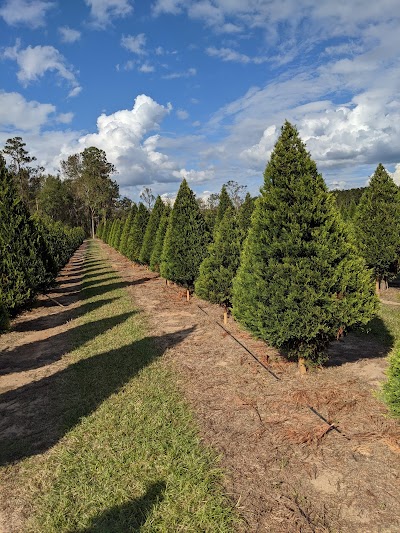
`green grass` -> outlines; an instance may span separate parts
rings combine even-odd
[[[147,335],[145,318],[135,308],[120,278],[110,270],[107,261],[99,259],[99,247],[91,241],[88,256],[88,274],[85,280],[84,295],[86,310],[76,321],[74,345],[79,346],[68,355],[71,363],[58,380],[56,401],[60,404],[60,439],[44,456],[26,458],[22,464],[29,498],[32,503],[32,512],[26,531],[45,533],[67,533],[186,532],[232,532],[237,519],[222,489],[222,476],[214,453],[202,445],[191,411],[174,385],[174,377],[161,358],[164,349],[181,341],[190,330],[156,339]]]

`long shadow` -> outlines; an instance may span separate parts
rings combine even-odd
[[[83,279],[83,270],[81,276],[70,277],[66,277],[66,280],[62,279],[63,276],[61,276],[55,285],[55,287],[56,287],[62,284],[63,285],[67,285],[76,284],[82,281]]]
[[[39,368],[60,359],[66,352],[66,346],[68,346],[68,352],[74,350],[108,330],[124,322],[130,317],[137,313],[133,311],[87,323],[80,325],[58,334],[36,341],[19,346],[11,350],[5,351],[0,355],[0,375],[6,375],[12,373],[25,371]],[[75,342],[71,343],[71,330],[74,334]]]
[[[82,289],[85,290],[89,288],[95,290],[97,295],[102,295],[114,290],[142,284],[146,283],[154,278],[149,277],[144,277],[139,279],[131,281],[120,281],[112,283],[102,283],[96,284],[92,281],[93,282],[87,282],[86,284],[85,280],[82,285]]]
[[[106,511],[98,517],[95,517],[89,527],[83,529],[70,531],[69,533],[115,533],[138,532],[145,522],[152,509],[158,502],[162,501],[167,484],[163,481],[157,481],[150,486],[142,497],[112,508]]]
[[[381,318],[375,317],[366,326],[350,331],[348,335],[330,345],[328,352],[329,359],[325,366],[340,366],[346,363],[352,363],[364,359],[369,359],[382,358],[386,357],[394,345],[395,339]]]
[[[23,332],[38,331],[59,326],[78,316],[83,312],[88,313],[116,300],[118,298],[105,298],[107,299],[97,300],[93,302],[85,303],[80,312],[80,308],[67,309],[56,314],[47,315],[29,320],[13,325],[12,330],[14,331]],[[1,355],[0,357],[0,366],[1,364]]]
[[[166,349],[184,340],[196,327],[192,327],[187,329],[157,337],[147,337],[116,349],[83,359],[52,375],[0,395],[0,465],[2,465],[44,452],[53,446],[84,417],[91,413],[112,394],[117,392],[141,370],[163,354]]]

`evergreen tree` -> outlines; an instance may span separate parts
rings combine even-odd
[[[133,223],[129,237],[128,244],[128,258],[135,262],[139,262],[140,253],[149,217],[149,213],[145,206],[140,202],[138,208],[138,210]]]
[[[104,223],[104,228],[102,234],[102,241],[106,243],[109,235],[112,223],[110,220],[106,219]]]
[[[1,294],[0,296],[0,332],[2,332],[8,329],[9,323],[9,319],[8,314],[4,305],[1,300]]]
[[[104,230],[104,221],[100,222],[97,228],[96,234],[99,239],[102,239],[102,235]]]
[[[400,193],[397,186],[381,164],[379,164],[362,196],[356,211],[354,222],[356,238],[361,254],[365,259],[368,267],[373,269],[378,289],[382,280],[386,281],[398,272],[398,260],[400,249]]]
[[[383,385],[384,396],[386,401],[393,416],[400,418],[400,348],[398,347],[392,354],[389,361],[389,367],[387,373],[388,378],[387,382]]]
[[[264,185],[255,207],[248,236],[245,242],[240,265],[233,287],[233,311],[238,320],[258,336],[298,359],[300,368],[304,369],[305,360],[319,361],[322,353],[330,341],[336,337],[338,329],[368,322],[375,312],[377,302],[371,282],[371,273],[366,269],[364,260],[358,255],[344,223],[335,206],[335,202],[299,136],[297,130],[290,123],[285,122],[264,174]]]
[[[167,229],[171,212],[171,208],[167,203],[164,207],[163,212],[157,231],[154,245],[150,261],[150,267],[152,271],[159,271],[159,269],[165,236]]]
[[[158,227],[163,213],[164,208],[164,204],[160,196],[158,196],[148,222],[139,259],[142,263],[149,264],[154,246]]]
[[[35,293],[37,289],[45,284],[48,278],[40,252],[40,247],[42,239],[29,215],[27,208],[18,195],[12,175],[7,171],[4,158],[0,155],[0,291],[2,295],[2,302],[8,312],[18,308],[28,301]]]
[[[225,213],[227,209],[232,208],[233,208],[233,204],[231,199],[227,192],[226,187],[227,186],[223,185],[219,196],[219,202],[217,210],[216,218],[215,222],[214,231],[217,230],[218,226],[222,220]]]
[[[251,197],[250,193],[247,193],[244,201],[239,210],[238,219],[238,223],[240,234],[240,238],[241,242],[244,242],[251,224],[251,218],[254,208],[255,203],[255,199]]]
[[[195,283],[195,291],[198,296],[211,302],[220,304],[227,308],[231,306],[232,294],[232,282],[238,268],[240,260],[240,240],[239,229],[236,218],[233,205],[226,210],[214,236],[214,240],[209,246],[207,255],[201,264],[200,269],[199,276]]]
[[[110,231],[108,235],[107,242],[108,245],[112,246],[112,245],[114,238],[116,229],[117,219],[114,219],[111,225]]]
[[[186,287],[193,287],[194,282],[198,275],[200,265],[206,254],[208,244],[210,240],[210,235],[204,219],[201,213],[194,194],[189,187],[185,179],[183,180],[173,207],[165,238],[162,255],[160,270],[161,275],[167,279],[174,281]]]
[[[119,251],[120,251],[120,245],[122,233],[124,225],[124,221],[120,219],[118,219],[118,223],[116,232],[115,237],[114,244],[114,248]]]
[[[133,203],[128,216],[125,221],[122,232],[120,242],[120,252],[128,258],[128,243],[129,237],[137,211],[137,207],[135,203]]]

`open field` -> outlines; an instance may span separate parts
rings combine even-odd
[[[85,261],[86,278],[81,279],[84,258],[82,250],[61,278],[59,287],[50,295],[67,308],[41,297],[39,307],[19,317],[10,333],[1,337],[1,408],[6,416],[0,428],[3,442],[2,455],[2,527],[4,532],[25,531],[211,531],[394,532],[400,530],[400,426],[386,416],[386,409],[376,394],[385,374],[386,356],[400,334],[400,305],[383,304],[381,318],[374,321],[368,334],[351,334],[331,347],[332,364],[301,379],[296,367],[260,341],[249,338],[231,319],[225,331],[216,323],[221,321],[221,309],[196,298],[186,303],[183,292],[142,267],[135,266],[105,244],[95,243],[110,258],[102,264],[97,251]],[[210,447],[220,456],[225,475],[221,479]],[[270,373],[260,366],[231,334],[268,366]],[[397,303],[397,291],[384,296]],[[234,522],[231,506],[241,520]],[[200,427],[201,444],[195,428]]]

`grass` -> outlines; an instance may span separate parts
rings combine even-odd
[[[118,275],[110,270],[108,262],[99,258],[99,247],[91,241],[87,258],[88,271],[84,281],[83,297],[86,305],[71,334],[79,337],[72,340],[77,348],[67,355],[70,364],[57,379],[56,395],[51,398],[60,405],[59,438],[46,454],[28,457],[21,463],[20,480],[26,484],[24,499],[29,498],[31,516],[25,531],[45,533],[189,532],[233,532],[236,517],[221,487],[222,476],[214,453],[201,444],[192,414],[174,384],[174,377],[161,359],[164,348],[180,342],[189,331],[183,331],[157,339],[147,335],[145,318],[138,312]],[[95,306],[100,299],[103,305]]]

